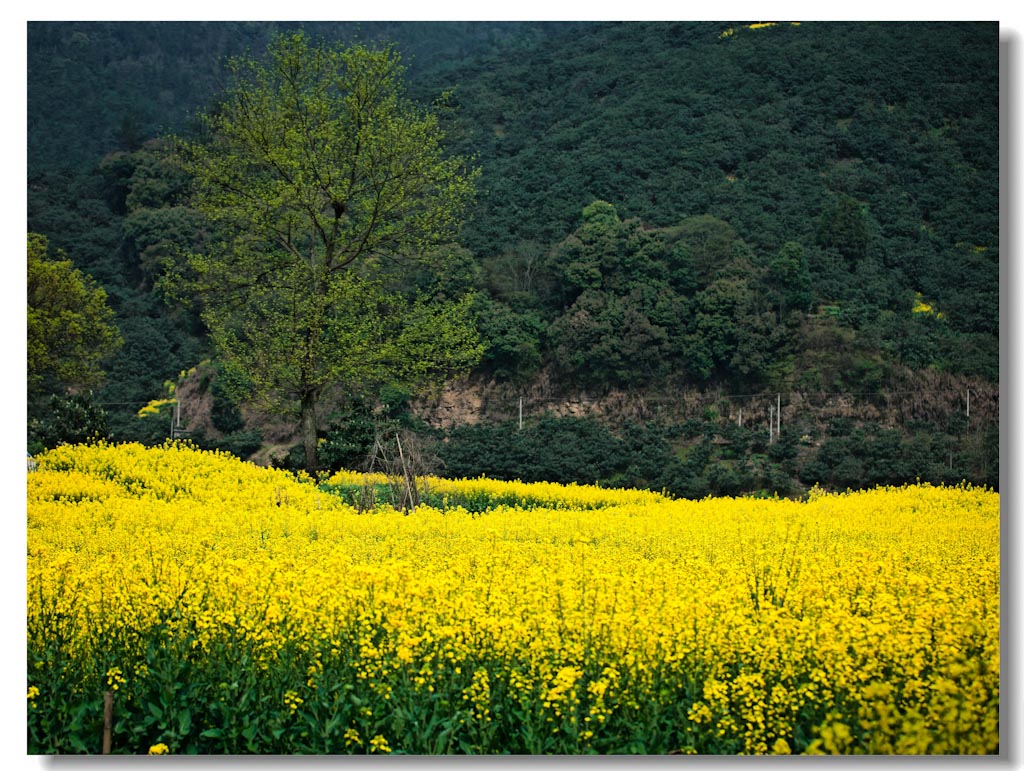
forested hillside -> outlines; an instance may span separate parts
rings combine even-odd
[[[393,387],[338,399],[320,416],[324,459],[332,467],[360,463],[382,418],[416,429],[449,473],[645,485],[689,496],[762,491],[795,494],[815,483],[836,487],[920,480],[998,483],[999,243],[998,27],[995,23],[682,22],[672,23],[398,23],[304,24],[308,33],[341,40],[392,41],[404,59],[409,96],[425,104],[450,91],[445,120],[452,153],[471,157],[480,174],[477,199],[441,280],[426,287],[440,301],[470,294],[485,356],[469,379],[476,409],[453,412],[476,425],[437,425],[431,405]],[[166,154],[166,137],[195,132],[195,112],[212,106],[225,80],[225,56],[262,51],[275,34],[296,26],[270,23],[33,23],[29,24],[28,232],[41,235],[105,290],[124,344],[104,361],[105,385],[88,392],[51,380],[29,392],[29,447],[96,433],[118,440],[162,441],[168,434],[174,390],[190,395],[182,422],[194,441],[245,455],[279,444],[278,462],[299,466],[289,434],[260,416],[224,375],[196,311],[166,296],[164,278],[183,252],[201,250],[211,231],[190,204],[190,180]],[[523,395],[534,408],[518,423],[513,406]],[[627,407],[606,408],[612,396]]]

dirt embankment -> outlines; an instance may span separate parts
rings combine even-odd
[[[671,423],[716,418],[744,425],[763,423],[766,427],[781,406],[782,423],[798,422],[824,425],[836,418],[877,423],[891,427],[906,426],[915,422],[944,426],[959,415],[977,422],[997,422],[999,413],[999,386],[943,372],[903,370],[895,374],[886,388],[873,393],[808,391],[785,389],[748,394],[690,388],[634,391],[612,390],[600,394],[562,391],[547,372],[521,387],[475,378],[449,382],[439,395],[414,403],[415,412],[431,425],[440,428],[479,423],[534,418],[546,413],[558,416],[590,416],[613,424],[661,419]]]
[[[216,371],[209,365],[199,365],[175,388],[180,407],[181,422],[192,438],[201,438],[210,441],[218,441],[225,438],[225,433],[217,428],[213,420],[214,395],[211,386]],[[283,416],[272,414],[253,405],[243,405],[240,410],[244,426],[242,430],[260,430],[264,445],[248,459],[260,465],[270,465],[272,458],[283,458],[292,446],[299,442],[297,423]]]
[[[769,422],[811,430],[823,427],[836,418],[876,423],[891,427],[908,426],[918,422],[942,428],[960,416],[974,423],[999,422],[999,386],[943,372],[904,370],[896,373],[883,391],[871,393],[782,390],[747,394],[689,388],[634,391],[615,390],[599,393],[563,389],[547,371],[522,386],[476,377],[449,381],[439,393],[412,403],[413,411],[431,426],[444,429],[473,424],[535,419],[543,415],[593,417],[611,426],[656,420],[679,424],[688,420],[723,420],[746,426],[763,425],[768,432]],[[225,438],[213,423],[212,367],[199,367],[177,387],[182,422],[193,435],[216,441]],[[248,405],[241,410],[246,430],[260,430],[264,445],[249,459],[264,465],[285,455],[299,440],[295,421]],[[329,405],[324,405],[323,415],[329,413]],[[781,405],[781,422],[776,414]]]

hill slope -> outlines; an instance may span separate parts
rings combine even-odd
[[[410,94],[423,101],[453,87],[459,109],[450,127],[454,151],[474,155],[482,171],[479,204],[464,231],[462,269],[448,278],[449,291],[473,291],[488,355],[474,378],[493,394],[544,391],[551,405],[624,391],[651,402],[682,391],[704,394],[833,393],[852,401],[847,415],[914,431],[906,416],[882,420],[876,407],[900,388],[955,382],[928,408],[933,431],[961,441],[934,416],[958,414],[966,388],[993,401],[985,421],[998,421],[998,25],[985,23],[579,23],[515,23],[307,25],[313,33],[339,39],[390,37],[408,57]],[[211,354],[196,316],[167,306],[153,290],[164,258],[196,245],[202,230],[187,206],[187,185],[146,141],[169,129],[186,130],[190,113],[208,103],[223,78],[222,56],[260,47],[281,24],[32,23],[29,28],[29,230],[42,233],[106,287],[127,344],[108,365],[108,384],[94,398],[106,408],[114,437],[156,441],[167,428],[141,424],[135,413],[147,401],[165,395],[162,384]],[[233,418],[221,399],[221,434],[259,428]],[[970,466],[988,480],[992,475],[992,454]]]

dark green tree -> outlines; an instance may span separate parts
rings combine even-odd
[[[524,381],[535,375],[542,363],[541,347],[546,325],[536,312],[528,309],[517,311],[499,300],[494,300],[481,294],[475,297],[474,304],[482,340],[486,347],[481,364],[503,380]]]
[[[666,229],[666,236],[689,261],[701,286],[707,286],[731,260],[733,256],[733,248],[738,239],[736,232],[730,224],[710,215],[704,215],[686,217],[680,224]]]
[[[583,224],[551,252],[551,272],[563,280],[569,305],[550,327],[551,346],[560,368],[581,382],[596,386],[619,385],[635,386],[665,375],[668,369],[672,338],[682,330],[686,306],[669,282],[675,271],[684,272],[686,261],[669,257],[669,248],[661,232],[645,229],[637,219],[621,221],[614,206],[597,200],[583,209]]]
[[[867,255],[869,238],[868,218],[864,206],[851,196],[839,193],[819,218],[817,234],[819,243],[825,248],[833,250],[843,257],[851,268]]]
[[[785,243],[769,264],[766,282],[772,302],[776,309],[780,322],[791,312],[799,312],[804,313],[810,310],[814,299],[813,294],[811,276],[804,248],[800,243],[791,241]]]

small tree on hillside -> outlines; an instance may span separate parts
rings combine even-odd
[[[205,133],[198,141],[179,143],[180,156],[195,182],[194,205],[209,217],[221,235],[206,253],[192,255],[171,281],[177,293],[198,296],[204,319],[225,366],[235,369],[267,405],[297,411],[308,470],[317,469],[317,405],[328,388],[341,385],[351,393],[371,391],[385,381],[417,389],[473,365],[482,354],[467,300],[428,300],[402,291],[404,266],[418,270],[445,255],[439,247],[454,238],[473,195],[475,172],[467,170],[463,159],[445,157],[438,109],[420,109],[404,97],[399,56],[390,48],[312,46],[299,32],[273,41],[266,63],[243,58],[229,63],[232,82],[215,109],[201,117]]]
[[[79,391],[99,385],[105,376],[100,363],[123,343],[105,292],[90,276],[80,271],[59,250],[55,259],[47,256],[48,242],[44,236],[29,233],[27,244],[27,383],[30,397]]]

